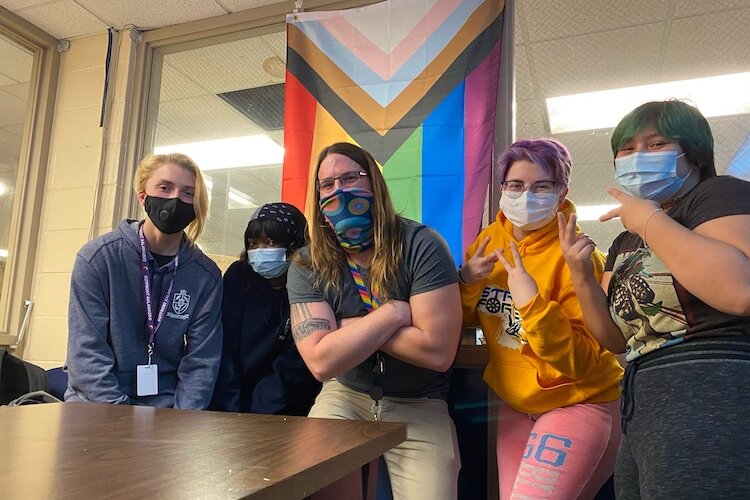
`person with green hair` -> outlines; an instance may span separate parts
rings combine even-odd
[[[750,382],[750,183],[732,177],[716,175],[713,156],[713,139],[707,119],[694,107],[677,99],[643,104],[624,117],[611,136],[616,179],[620,187],[607,190],[621,205],[599,218],[602,222],[618,217],[626,230],[611,245],[600,284],[595,280],[590,257],[592,249],[583,236],[575,233],[575,215],[567,221],[558,214],[560,240],[588,326],[601,345],[615,353],[625,352],[628,365],[622,382],[621,411],[623,436],[615,467],[616,498],[747,498],[750,494],[750,428],[744,422],[749,406],[745,391]]]

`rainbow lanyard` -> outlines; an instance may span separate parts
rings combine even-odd
[[[348,265],[356,286],[359,292],[362,301],[368,313],[379,307],[377,290],[373,289],[371,294],[367,288],[358,267],[349,254],[346,254]]]
[[[375,354],[375,361],[372,373],[372,384],[369,391],[369,395],[373,402],[371,409],[374,421],[381,421],[382,407],[379,402],[383,398],[384,392],[382,388],[381,379],[384,374],[385,364],[385,355],[378,351]],[[374,287],[371,294],[366,286],[357,265],[347,252],[346,255],[348,265],[356,286],[359,292],[362,301],[368,313],[378,308],[379,304],[377,291]]]

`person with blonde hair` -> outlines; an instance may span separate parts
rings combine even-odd
[[[300,354],[316,378],[325,383],[308,416],[312,417],[399,422],[407,423],[407,440],[385,454],[394,498],[455,499],[460,462],[455,431],[446,403],[449,369],[456,354],[461,328],[461,307],[455,267],[445,241],[432,229],[396,215],[381,170],[368,152],[353,144],[335,143],[320,153],[308,194],[307,213],[311,244],[298,252],[289,270],[287,285],[291,307],[292,332]]]
[[[174,154],[150,155],[141,161],[135,174],[134,187],[139,204],[144,207],[147,217],[143,220],[125,220],[114,230],[87,243],[77,254],[71,279],[67,365],[68,379],[65,401],[85,401],[196,409],[206,408],[210,402],[220,363],[222,340],[221,308],[222,284],[220,269],[195,244],[207,219],[208,201],[205,183],[197,165],[187,155]]]

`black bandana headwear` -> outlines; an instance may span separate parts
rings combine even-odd
[[[250,222],[260,219],[268,219],[276,221],[289,235],[290,247],[296,249],[300,248],[305,245],[305,239],[306,221],[304,216],[301,211],[294,206],[286,203],[277,202],[264,204],[255,211],[250,218]]]

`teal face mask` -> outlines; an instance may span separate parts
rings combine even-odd
[[[615,159],[616,171],[616,179],[621,188],[631,195],[639,198],[652,200],[661,203],[668,200],[678,193],[687,179],[694,169],[691,168],[689,173],[684,177],[680,177],[677,173],[677,160],[685,155],[674,151],[664,151],[662,152],[637,152]]]
[[[259,248],[250,250],[247,253],[248,263],[253,269],[257,273],[265,279],[270,279],[282,276],[288,269],[289,263],[286,259],[286,248]]]

